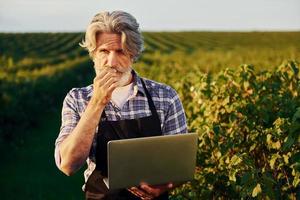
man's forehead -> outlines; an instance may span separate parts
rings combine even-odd
[[[101,46],[106,44],[107,45],[112,44],[117,45],[121,45],[121,34],[119,33],[114,33],[104,32],[100,32],[102,33],[97,33],[96,37],[97,45],[97,46]]]

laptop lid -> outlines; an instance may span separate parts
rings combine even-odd
[[[187,181],[193,179],[196,164],[197,142],[198,135],[195,133],[188,133],[184,134],[169,135],[149,137],[115,140],[108,142],[108,180],[104,180],[106,183],[109,189],[115,189],[126,188],[140,185],[141,181],[151,185],[162,184],[170,182],[176,182]]]

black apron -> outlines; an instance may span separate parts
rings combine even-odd
[[[100,120],[98,127],[96,152],[96,168],[89,177],[86,183],[85,188],[86,199],[92,200],[101,199],[115,199],[119,200],[124,199],[128,200],[133,199],[140,199],[125,189],[116,190],[112,191],[108,190],[102,178],[107,177],[107,143],[112,140],[124,139],[131,138],[146,137],[162,135],[161,127],[160,122],[155,106],[142,78],[141,80],[142,84],[146,94],[148,102],[152,115],[150,116],[137,119],[128,119],[117,121],[108,121],[104,110],[102,113],[101,119],[106,118],[105,122]],[[168,199],[168,193],[164,193],[164,194],[155,199]]]

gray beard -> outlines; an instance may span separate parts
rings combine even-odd
[[[132,69],[130,67],[130,69],[124,72],[122,72],[122,74],[121,79],[117,82],[119,82],[118,87],[122,87],[128,84],[129,84],[129,82],[131,78],[132,75],[131,74]]]

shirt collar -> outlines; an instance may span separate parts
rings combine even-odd
[[[135,96],[138,92],[144,96],[146,96],[146,94],[144,88],[142,84],[141,78],[136,71],[132,69],[133,80],[134,84],[134,94]],[[88,92],[87,96],[89,100],[92,96],[93,92],[93,84],[91,84],[89,88],[88,86]]]
[[[144,96],[146,96],[145,90],[142,84],[142,82],[141,78],[135,70],[132,70],[133,79],[134,83],[134,87],[138,88],[137,89],[137,92],[139,92]]]

